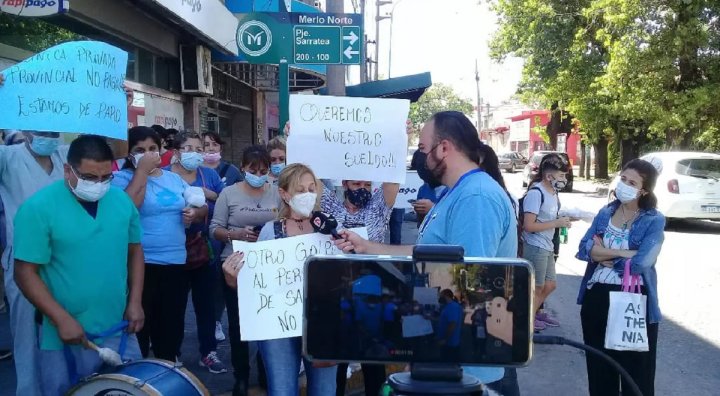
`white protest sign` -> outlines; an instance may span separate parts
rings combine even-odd
[[[394,207],[398,209],[413,209],[412,205],[407,201],[411,200],[416,200],[418,191],[424,183],[418,175],[417,171],[407,171],[405,183],[401,185]]]
[[[414,287],[413,294],[413,300],[417,302],[422,305],[438,305],[439,293],[439,288]]]
[[[404,338],[408,338],[427,335],[434,333],[432,323],[421,315],[410,315],[402,317],[402,333]]]
[[[289,105],[291,133],[288,139],[287,163],[302,163],[310,166],[318,177],[323,179],[362,180],[384,182],[404,183],[406,175],[407,137],[406,122],[409,110],[409,101],[396,99],[377,99],[300,95],[291,95]]]
[[[302,328],[304,293],[304,264],[306,259],[314,255],[333,255],[343,253],[335,247],[331,236],[314,233],[295,237],[252,243],[233,241],[233,251],[244,253],[244,264],[237,278],[238,285],[237,289],[239,306],[240,330],[243,341],[268,340],[302,336]],[[367,230],[362,228],[352,230],[367,240]]]

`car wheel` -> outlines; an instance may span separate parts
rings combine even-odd
[[[512,164],[509,170],[509,173],[515,173],[516,171],[515,166],[516,165]]]

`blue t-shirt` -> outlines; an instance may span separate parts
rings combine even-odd
[[[417,244],[439,244],[464,246],[466,257],[496,257],[513,258],[517,257],[517,220],[509,197],[499,184],[492,179],[486,172],[476,172],[468,174],[443,196],[426,217],[420,228]],[[504,375],[504,368],[468,366],[464,368],[465,372],[476,377],[484,383],[499,381]]]
[[[361,299],[357,299],[355,308],[356,320],[360,325],[366,329],[369,334],[376,337],[380,335],[381,329],[381,323],[383,315],[381,303],[370,305]]]
[[[455,326],[451,335],[446,341],[446,345],[452,347],[460,346],[461,329],[463,320],[464,312],[462,307],[457,301],[452,301],[443,308],[440,315],[437,332],[436,332],[438,339],[444,339],[447,335],[447,329],[450,324],[454,322]]]
[[[186,205],[183,194],[188,185],[180,176],[172,172],[163,170],[161,175],[157,177],[149,176],[144,202],[139,209],[141,223],[143,231],[142,244],[146,263],[165,265],[184,265],[186,261],[185,232],[185,227],[182,220],[182,211]],[[114,173],[113,185],[124,190],[128,186],[133,176],[133,172],[128,169]]]
[[[217,168],[214,169],[219,176],[221,172],[225,173],[220,177],[224,187],[228,187],[233,185],[239,182],[244,180],[243,174],[241,172],[236,166],[230,163],[225,161],[221,161]]]

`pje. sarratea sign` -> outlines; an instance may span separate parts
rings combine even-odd
[[[304,293],[304,263],[310,257],[316,255],[331,255],[343,253],[335,247],[331,236],[314,233],[293,237],[252,243],[233,241],[233,251],[244,253],[244,264],[237,278],[237,287],[241,336],[243,341],[267,340],[302,336],[302,328]],[[367,239],[367,230],[362,228],[352,230]]]
[[[407,139],[406,122],[409,110],[409,101],[396,99],[378,99],[301,95],[291,95],[289,109],[292,130],[288,140],[287,163],[302,163],[311,167],[318,177],[323,179],[358,180],[399,183],[405,183],[406,173]]]

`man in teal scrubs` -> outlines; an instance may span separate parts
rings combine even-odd
[[[105,139],[98,136],[86,135],[78,138],[71,144],[64,170],[64,180],[53,183],[37,192],[20,207],[14,220],[15,228],[14,238],[15,280],[23,293],[42,315],[39,333],[41,387],[45,395],[62,395],[79,379],[95,372],[102,366],[98,353],[88,349],[88,341],[116,350],[126,359],[140,359],[140,351],[134,333],[142,329],[144,318],[141,303],[145,259],[140,245],[141,231],[138,212],[132,201],[122,190],[111,187],[113,154]]]
[[[461,245],[467,257],[490,257],[517,258],[517,221],[511,199],[504,187],[504,182],[499,170],[497,157],[491,149],[479,140],[477,131],[464,114],[457,112],[449,111],[435,114],[425,125],[420,136],[420,144],[427,154],[426,167],[431,174],[448,188],[426,216],[419,230],[417,244]],[[337,246],[347,252],[352,249],[361,254],[386,254],[404,256],[412,256],[413,245],[399,246],[385,245],[367,241],[352,232],[344,230],[339,232],[343,240],[336,241]],[[476,377],[493,389],[503,388],[504,369],[500,367],[464,367],[465,372]],[[511,377],[511,387],[517,388],[514,370],[510,370]],[[502,394],[515,394],[504,390]]]

